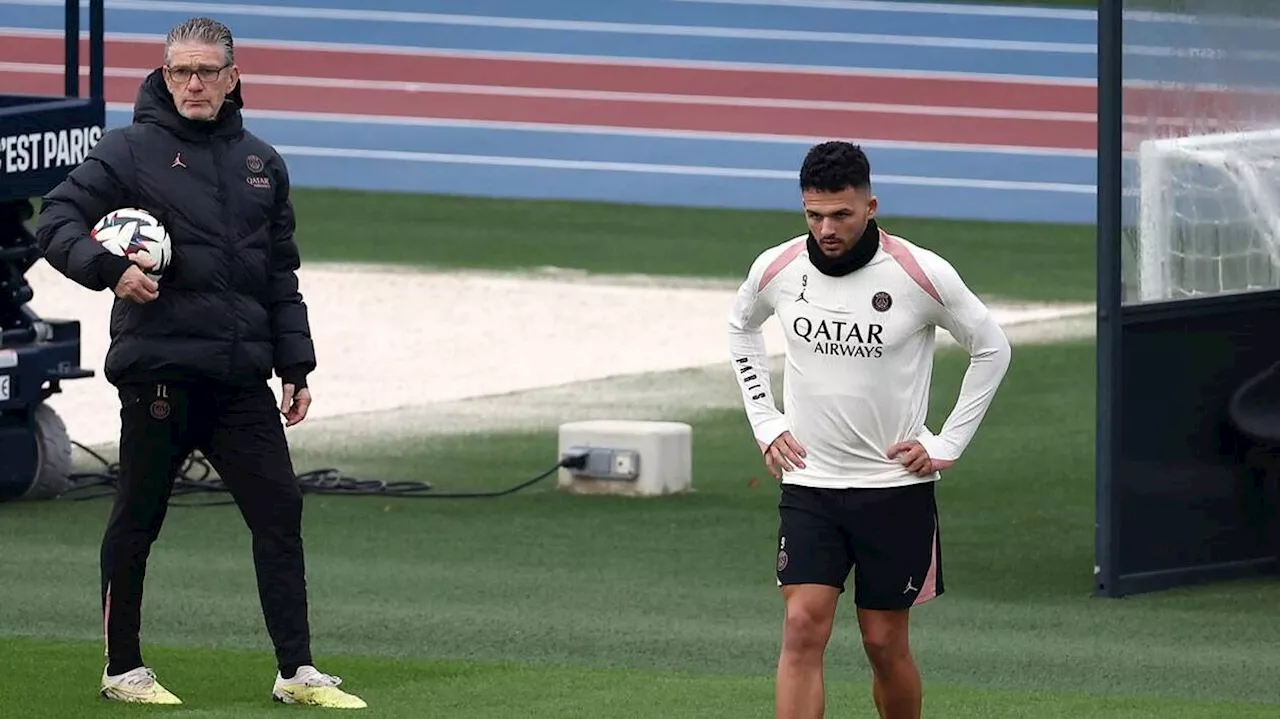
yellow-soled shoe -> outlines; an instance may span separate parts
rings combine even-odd
[[[368,707],[364,700],[337,687],[342,683],[341,678],[321,673],[314,666],[304,665],[296,673],[292,679],[285,679],[277,673],[272,693],[273,699],[284,703],[346,709],[360,709]]]
[[[135,703],[173,705],[182,704],[181,700],[161,685],[156,679],[154,672],[149,667],[139,667],[118,676],[108,676],[105,669],[102,678],[100,693],[105,698],[116,701]]]

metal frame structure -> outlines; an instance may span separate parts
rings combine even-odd
[[[1125,79],[1123,58],[1124,0],[1101,0],[1098,13],[1097,342],[1095,596],[1114,597],[1271,573],[1280,568],[1280,515],[1276,461],[1280,446],[1262,447],[1242,435],[1229,410],[1239,390],[1280,358],[1280,338],[1273,329],[1280,320],[1280,291],[1254,292],[1184,300],[1128,304],[1124,302],[1122,257],[1124,172],[1123,120]]]
[[[104,46],[104,1],[89,1],[89,97],[80,97],[80,1],[65,0],[65,70],[63,96],[0,95],[0,135],[12,148],[0,160],[12,163],[0,169],[0,502],[18,498],[48,498],[66,490],[70,468],[70,443],[61,419],[44,401],[61,390],[63,381],[94,376],[94,371],[80,367],[80,324],[76,319],[44,320],[28,306],[35,293],[23,276],[41,258],[38,244],[27,224],[34,211],[31,200],[52,190],[84,158],[105,129]]]
[[[104,0],[89,0],[89,89],[88,97],[81,97],[80,64],[80,3],[76,0],[65,0],[64,50],[65,54],[64,93],[62,97],[15,95],[0,95],[0,137],[75,127],[103,127],[105,123],[104,66]],[[0,201],[25,199],[38,196],[55,186],[69,172],[67,167],[49,167],[26,172],[8,173],[0,176]]]

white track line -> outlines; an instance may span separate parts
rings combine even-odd
[[[458,128],[482,130],[601,135],[687,140],[809,145],[831,139],[827,137],[640,128],[588,125],[411,117],[405,116],[245,109],[246,117],[290,121]],[[992,145],[977,145],[908,141],[878,140],[860,140],[862,147],[895,150],[1094,158],[1093,150]],[[132,113],[133,105],[129,103],[108,103],[107,108],[109,112]]]
[[[668,0],[682,3],[780,7],[910,14],[926,14],[946,16],[973,16],[1035,18],[1097,22],[1097,10],[1057,8],[939,3],[903,2],[880,0]],[[1134,23],[1191,25],[1218,27],[1280,28],[1280,18],[1216,15],[1206,12],[1168,13],[1125,8],[1124,21],[1126,25]]]
[[[253,47],[269,50],[376,54],[380,55],[562,63],[605,66],[654,67],[677,69],[869,77],[892,79],[918,79],[1006,84],[1026,84],[1079,87],[1094,87],[1096,78],[939,71],[908,70],[877,68],[714,61],[661,59],[657,58],[548,53],[465,50],[374,44],[344,43],[247,38],[236,38],[237,47]],[[63,31],[9,27],[0,27],[0,36],[43,38],[63,41]],[[153,34],[107,32],[105,40],[163,45],[164,36]],[[89,34],[83,31],[80,36],[86,40]]]
[[[253,84],[431,94],[454,94],[641,103],[811,110],[927,116],[1094,123],[1095,114],[1048,111],[1032,111],[969,107],[909,105],[898,104],[680,94],[440,83],[249,74],[243,73],[245,83]],[[0,73],[64,75],[64,65],[0,62]],[[105,68],[104,76],[144,78],[151,69]],[[88,68],[82,68],[80,75],[88,76]]]
[[[479,85],[470,85],[247,74],[241,76],[249,85],[307,87],[431,94],[458,94],[578,100],[737,107],[741,108],[814,109],[846,112],[1043,121],[1096,123],[1096,114],[1041,111],[1021,111],[943,106],[923,106],[807,100],[595,91]],[[1153,122],[1164,125],[1209,126],[1230,120],[1208,118],[1126,116],[1125,123],[1139,125]],[[64,71],[62,65],[0,62],[0,72],[39,74],[61,76]],[[103,73],[108,77],[143,78],[151,70],[128,68],[107,68]],[[313,118],[316,114],[302,111],[301,115]],[[89,71],[83,67],[79,75],[87,76]]]
[[[715,4],[844,10],[869,12],[913,14],[925,14],[949,16],[979,16],[1057,19],[1096,22],[1097,11],[1051,8],[984,5],[968,5],[944,3],[894,2],[879,0],[670,0],[676,2],[700,4]]]
[[[283,155],[428,163],[520,167],[589,171],[595,171],[779,180],[794,181],[795,171],[641,163],[585,161],[401,151],[280,145],[275,148]],[[1094,185],[969,179],[962,178],[877,175],[877,183],[1009,191],[1023,191],[1092,194],[1097,191]]]
[[[348,22],[458,26],[549,31],[692,37],[773,41],[838,43],[941,48],[987,51],[1083,54],[1096,55],[1096,42],[1081,43],[915,35],[902,35],[642,23],[545,19],[533,17],[513,17],[340,8],[326,8],[219,3],[215,6],[220,14],[302,20],[333,20]],[[1221,27],[1275,27],[1280,21],[1273,18],[1243,18],[1145,13],[1139,18],[1127,14],[1126,21],[1186,24],[1193,21]],[[177,0],[105,0],[105,8],[118,11],[208,13],[210,4]],[[1212,48],[1172,48],[1160,46],[1125,46],[1126,54],[1178,57],[1204,57]],[[0,0],[0,5],[64,7],[64,0]],[[1008,7],[985,11],[979,6],[957,6],[968,10],[941,13],[947,15],[972,14],[1007,16]],[[904,3],[909,12],[929,12],[930,4]],[[1250,51],[1258,59],[1274,59],[1278,55],[1267,51]],[[748,0],[711,0],[741,4]],[[749,0],[753,4],[777,4],[761,0]]]
[[[1096,43],[1068,43],[926,36],[742,28],[726,27],[568,20],[375,10],[236,4],[219,4],[215,6],[220,15],[374,23],[415,24],[554,31],[752,40],[926,47],[992,51],[1083,54],[1096,55]],[[208,13],[211,9],[208,3],[167,0],[105,0],[105,9],[150,12]],[[0,0],[0,5],[37,6],[63,6],[64,0]]]

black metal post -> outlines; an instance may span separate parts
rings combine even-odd
[[[1122,261],[1123,119],[1123,0],[1101,0],[1098,12],[1098,129],[1097,162],[1097,376],[1095,469],[1096,473],[1095,595],[1118,596],[1117,536],[1114,531],[1112,506],[1116,496],[1119,441],[1124,419],[1119,416],[1119,377],[1122,367],[1121,340],[1122,335],[1121,312],[1123,285]]]
[[[68,97],[79,97],[79,21],[80,15],[79,0],[65,0],[64,38],[65,44],[65,59],[64,94]]]
[[[92,99],[101,99],[105,98],[104,81],[105,60],[104,53],[104,36],[105,32],[104,9],[104,0],[90,0],[90,43],[89,47],[90,59],[90,83],[89,94]]]

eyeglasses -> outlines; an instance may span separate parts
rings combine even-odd
[[[181,84],[188,83],[193,75],[197,76],[204,83],[214,82],[229,65],[225,65],[218,68],[209,68],[205,67],[193,69],[191,68],[183,68],[165,67],[166,74],[174,81]]]

